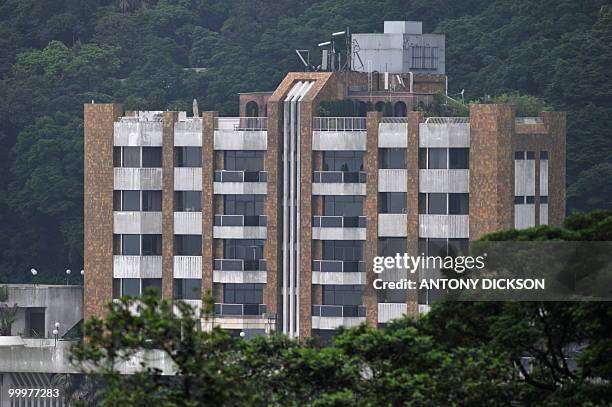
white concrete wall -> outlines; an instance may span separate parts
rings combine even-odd
[[[548,160],[540,160],[540,196],[548,196]]]
[[[378,146],[380,148],[407,148],[407,139],[408,123],[379,123]]]
[[[366,195],[366,183],[312,183],[312,195]]]
[[[258,283],[265,284],[267,281],[267,272],[259,270],[255,271],[239,271],[217,270],[213,270],[213,282],[218,283]]]
[[[222,194],[235,195],[248,194],[263,195],[267,194],[267,182],[214,182],[214,194]]]
[[[312,284],[331,285],[359,285],[366,284],[366,272],[322,272],[312,271]]]
[[[174,126],[174,146],[191,146],[202,147],[202,118],[189,118],[188,120],[176,122]]]
[[[419,169],[419,192],[426,193],[469,193],[469,170],[465,169]]]
[[[394,319],[400,318],[407,313],[407,303],[378,303],[378,323],[386,323]]]
[[[366,145],[367,131],[313,131],[312,146],[312,150],[317,151],[366,151]]]
[[[266,239],[267,235],[267,228],[264,226],[213,226],[213,237],[223,239]]]
[[[516,229],[522,229],[531,227],[535,226],[535,204],[514,204],[514,223]]]
[[[366,240],[366,228],[357,228],[359,227],[352,228],[344,227],[346,228],[339,227],[335,228],[331,227],[312,227],[312,240]]]
[[[433,123],[420,123],[419,147],[440,147],[444,148],[453,147],[470,147],[470,127],[469,123],[447,123],[443,124]]]
[[[202,235],[202,212],[174,212],[174,235]]]
[[[202,187],[202,169],[195,167],[178,167],[174,169],[174,191],[201,191]]]
[[[425,215],[421,214],[419,217],[419,237],[428,238],[469,238],[469,215]]]
[[[542,204],[541,202],[540,207],[539,213],[540,219],[540,225],[548,225],[548,204]]]
[[[162,168],[114,168],[114,190],[162,190]]]
[[[113,255],[113,278],[162,278],[162,256],[135,256]]]
[[[162,216],[161,212],[147,212],[125,211],[117,211],[113,212],[114,222],[113,230],[115,234],[162,234]]]
[[[312,316],[312,329],[316,329],[331,330],[336,329],[342,326],[349,328],[358,326],[365,322],[366,318],[364,317],[326,317]]]
[[[162,146],[162,138],[163,124],[161,121],[141,122],[129,120],[129,121],[114,122],[114,146]]]
[[[407,214],[378,214],[378,236],[383,237],[407,237]]]
[[[245,131],[223,130],[214,130],[214,150],[267,150],[267,130],[257,131]]]
[[[535,196],[535,160],[514,160],[515,172],[515,196]]]
[[[378,192],[407,192],[407,169],[378,169]]]
[[[192,279],[202,279],[202,256],[173,256],[173,278]]]

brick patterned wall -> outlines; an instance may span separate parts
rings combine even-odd
[[[485,234],[504,229],[512,228],[514,224],[514,172],[512,135],[514,128],[514,111],[509,105],[482,104],[471,106],[470,113],[470,191],[469,195],[470,209],[470,240],[476,240]]]
[[[115,104],[84,104],[84,268],[85,272],[84,281],[84,315],[86,320],[93,316],[103,317],[106,312],[106,304],[112,300],[113,260],[112,246],[113,234],[113,191],[114,187],[113,148],[114,123],[123,113],[123,105]]]
[[[419,221],[418,206],[419,184],[419,166],[418,162],[419,152],[419,124],[425,121],[423,112],[408,112],[408,137],[406,161],[407,167],[407,245],[406,249],[408,254],[413,256],[418,255]],[[407,290],[406,294],[407,310],[407,314],[415,316],[418,315],[418,294],[417,290]],[[415,272],[414,274],[408,274],[407,278],[418,282],[418,276]]]
[[[548,206],[549,212],[549,223],[552,225],[561,225],[566,214],[566,112],[542,112],[541,116],[548,131],[551,142],[549,152],[549,202]]]
[[[218,116],[217,112],[210,111],[208,112],[203,112],[202,139],[202,293],[212,292],[213,284],[213,222],[214,204],[213,181],[214,157],[214,128],[215,120]]]
[[[367,150],[364,156],[364,169],[366,173],[366,195],[364,201],[364,214],[366,217],[366,240],[364,246],[364,254],[366,278],[363,301],[366,311],[366,320],[368,325],[376,327],[378,322],[378,308],[377,293],[373,286],[373,281],[377,276],[372,272],[373,262],[378,253],[378,178],[378,132],[379,124],[382,118],[382,113],[378,112],[368,112],[367,119],[367,135],[366,146]]]
[[[173,247],[174,239],[174,204],[173,204],[174,192],[174,124],[178,119],[178,112],[164,112],[163,117],[163,147],[162,152],[163,156],[162,205],[162,297],[165,299],[173,299],[173,261],[174,251]]]

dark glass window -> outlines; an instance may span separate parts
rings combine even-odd
[[[454,215],[467,215],[469,212],[469,193],[449,193],[449,214]]]
[[[525,202],[524,196],[515,196],[514,200],[514,204],[524,204]]]
[[[201,235],[174,235],[174,254],[181,256],[202,256],[202,239]]]
[[[155,191],[151,190],[142,191],[142,211],[162,211],[162,191],[156,190]]]
[[[140,191],[126,191],[115,190],[113,193],[113,210],[118,211],[140,211]]]
[[[350,217],[359,216],[363,216],[363,196],[344,196],[328,195],[323,197],[324,205],[323,216],[345,216]]]
[[[121,279],[117,278],[114,278],[113,281],[112,285],[113,299],[119,299],[121,296]]]
[[[201,290],[202,283],[202,279],[174,279],[174,299],[198,300],[202,300],[202,288]]]
[[[419,148],[419,157],[418,159],[419,169],[427,169],[427,148]]]
[[[362,305],[363,301],[363,285],[322,285],[323,295],[323,305]]]
[[[142,147],[142,168],[158,168],[162,167],[162,147]]]
[[[362,261],[363,259],[363,241],[342,241],[324,240],[322,243],[322,260]]]
[[[263,258],[263,253],[265,240],[243,239],[226,239],[224,242],[224,259],[258,260]]]
[[[122,296],[140,296],[140,279],[136,278],[122,278],[121,281],[121,291]]]
[[[447,148],[428,148],[428,169],[447,169]]]
[[[174,196],[174,211],[179,212],[201,212],[202,208],[201,195],[201,191],[175,191]]]
[[[224,195],[224,215],[236,215],[259,216],[264,214],[264,195]]]
[[[121,237],[121,255],[132,255],[136,256],[140,255],[140,235],[134,234],[122,234]]]
[[[363,152],[359,151],[323,151],[323,171],[333,171],[356,172],[363,171]]]
[[[201,147],[175,147],[174,152],[175,156],[174,157],[175,167],[202,167],[202,152]]]
[[[526,196],[526,204],[534,204],[535,200],[535,197],[533,196]]]
[[[129,167],[136,168],[140,167],[140,153],[141,155],[140,147],[122,147],[122,167]]]
[[[380,148],[379,151],[379,167],[382,169],[406,169],[406,149],[402,148]]]
[[[447,255],[447,239],[439,238],[428,238],[427,241],[427,256],[441,256],[443,257]]]
[[[378,238],[378,255],[383,256],[394,256],[399,253],[400,254],[406,253],[407,249],[407,238],[402,238],[394,237],[392,238],[389,237],[385,238]]]
[[[122,159],[121,161],[122,148],[120,147],[113,147],[113,166],[116,167],[122,167]]]
[[[449,169],[469,169],[469,148],[449,148]]]
[[[421,214],[427,214],[427,194],[425,193],[419,193],[418,202],[418,213]]]
[[[523,151],[515,151],[514,156],[515,160],[524,160],[525,158],[525,152]]]
[[[224,296],[224,303],[235,304],[263,304],[263,288],[264,284],[223,284]]]
[[[535,152],[533,151],[527,151],[526,154],[526,158],[529,160],[534,160],[535,158]]]
[[[428,193],[428,214],[443,214],[441,215],[447,214],[447,194],[443,193]]]
[[[398,289],[385,289],[383,290],[377,290],[379,302],[386,303],[406,303],[406,290]]]
[[[225,152],[224,160],[225,170],[236,171],[251,171],[255,172],[264,170],[264,151],[233,151],[229,150]]]
[[[407,213],[407,202],[406,193],[396,192],[387,192],[379,194],[379,213],[384,214],[403,214]]]
[[[540,196],[540,203],[543,204],[548,204],[548,196]]]
[[[448,255],[452,256],[467,255],[469,254],[469,239],[461,238],[457,238],[453,239],[448,239]]]
[[[161,298],[162,288],[162,280],[157,278],[144,278],[146,279],[142,279],[142,294],[145,294],[147,290],[151,290],[154,291],[157,297]]]
[[[162,253],[162,235],[156,234],[142,234],[142,256],[160,256]]]
[[[547,160],[548,158],[548,151],[541,151],[540,154],[540,160]]]

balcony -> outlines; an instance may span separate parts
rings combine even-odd
[[[407,214],[378,214],[378,236],[383,237],[407,237]]]
[[[216,118],[214,132],[214,150],[267,150],[267,117],[234,117],[232,118]]]
[[[214,303],[214,312],[215,316],[222,317],[233,317],[237,316],[242,317],[260,317],[266,313],[266,304],[236,304],[218,303]]]
[[[178,147],[189,146],[202,147],[202,119],[200,118],[190,117],[183,121],[179,121],[174,124],[174,146]]]
[[[267,216],[263,215],[247,216],[249,215],[214,215],[213,234],[213,238],[230,239],[265,239],[267,235],[266,227],[267,223]]]
[[[332,330],[343,326],[347,328],[357,326],[365,322],[365,306],[341,305],[312,305],[312,329],[319,329]]]
[[[419,237],[426,238],[469,238],[469,215],[427,215],[421,214],[419,217]]]
[[[367,127],[366,118],[356,117],[315,117],[313,120],[313,129],[312,150],[317,151],[366,151]]]
[[[162,168],[129,168],[114,168],[114,190],[162,190]]]
[[[202,256],[173,256],[173,278],[188,279],[202,279]]]
[[[419,147],[439,147],[443,148],[454,147],[470,147],[470,127],[469,118],[457,117],[429,117],[426,122],[419,125]]]
[[[202,212],[174,212],[174,235],[202,235]]]
[[[365,262],[361,261],[324,260],[313,260],[312,267],[312,284],[345,285],[360,285],[366,283],[365,268]]]
[[[256,260],[230,259],[214,259],[213,266],[213,282],[218,283],[260,283],[265,284],[267,281],[267,266],[266,261],[262,259]]]
[[[113,278],[162,278],[162,256],[141,256],[113,255]]]
[[[378,303],[378,323],[386,323],[392,320],[400,318],[407,313],[407,303]]]
[[[114,122],[114,146],[162,146],[162,137],[163,125],[162,121],[138,121],[137,119],[129,118],[123,118],[118,122]]]
[[[407,192],[407,169],[378,169],[378,192]]]
[[[202,191],[202,168],[196,167],[175,167],[174,170],[174,191]]]
[[[355,217],[333,216],[314,216],[312,222],[312,238],[315,240],[366,240],[366,218],[363,216]]]
[[[407,121],[388,122],[384,121],[392,118],[383,118],[381,123],[379,124],[378,145],[379,148],[407,148],[407,139],[408,125]],[[397,117],[392,119],[398,119]]]
[[[214,172],[214,194],[267,194],[267,187],[266,183],[267,179],[267,172],[263,171],[230,171],[223,170]]]
[[[469,169],[419,169],[419,192],[426,193],[469,193]]]
[[[113,232],[116,234],[162,234],[162,217],[161,212],[120,211],[115,211],[113,214]]]
[[[313,176],[312,195],[366,195],[366,173],[364,172],[327,171],[314,171]]]

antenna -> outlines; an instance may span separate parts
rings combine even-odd
[[[295,51],[298,56],[305,67],[306,71],[315,70],[316,70],[310,63],[310,50],[306,50],[302,49],[303,50],[296,49]],[[307,56],[305,60],[302,54],[303,53]]]

